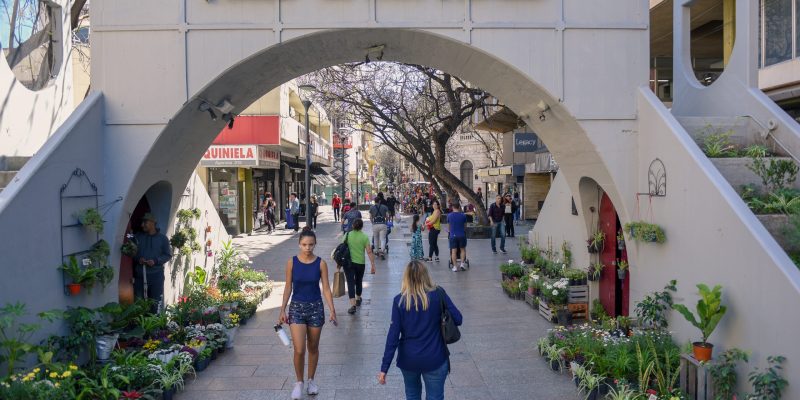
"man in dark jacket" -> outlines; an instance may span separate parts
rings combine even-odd
[[[496,242],[496,236],[500,236],[501,240],[500,247],[501,252],[505,254],[506,253],[505,246],[505,239],[504,218],[505,211],[503,205],[503,201],[501,195],[496,195],[496,202],[491,205],[488,212],[492,224],[491,233],[491,245],[493,253],[497,255]]]
[[[157,220],[153,214],[148,213],[143,216],[142,227],[143,231],[136,234],[135,238],[138,248],[135,259],[134,274],[134,289],[135,297],[140,298],[145,297],[156,301],[156,311],[163,301],[164,285],[164,264],[170,260],[172,256],[170,243],[166,235],[160,233],[156,226]]]

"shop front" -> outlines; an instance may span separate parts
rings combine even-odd
[[[280,164],[280,153],[271,149],[266,145],[211,145],[200,161],[200,166],[208,168],[208,180],[207,185],[210,196],[228,233],[234,235],[251,232],[264,223],[259,206],[267,192],[273,193],[278,186],[276,180]]]

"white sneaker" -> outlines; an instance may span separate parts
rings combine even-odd
[[[294,388],[292,391],[291,398],[293,400],[301,400],[303,396],[302,392],[303,390],[304,383],[301,381],[295,383]]]
[[[307,394],[312,395],[317,395],[319,392],[319,388],[312,378],[308,381],[307,390]]]
[[[452,272],[458,272],[458,267],[457,267],[454,265],[451,269]]]
[[[466,271],[467,269],[467,268],[464,263],[463,261],[462,263],[461,261],[460,266],[461,271]]]

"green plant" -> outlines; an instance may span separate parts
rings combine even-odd
[[[605,233],[601,231],[598,231],[591,235],[591,236],[587,242],[590,247],[591,247],[590,252],[598,252],[602,250],[604,245],[605,237]]]
[[[129,383],[129,379],[122,373],[116,372],[116,368],[112,369],[113,364],[106,364],[95,376],[91,376],[80,370],[78,379],[79,384],[77,400],[116,400],[120,398],[122,394],[117,387],[117,382]]]
[[[757,369],[749,374],[749,381],[752,385],[755,393],[747,398],[755,400],[775,400],[780,399],[782,392],[789,383],[781,374],[782,368],[781,364],[787,359],[782,356],[769,356],[767,359],[769,367],[761,373]]]
[[[184,390],[185,376],[194,375],[195,373],[194,369],[191,363],[185,362],[183,357],[175,357],[161,369],[161,374],[155,383],[164,390],[168,390],[172,389],[176,391]]]
[[[746,147],[743,152],[746,157],[753,158],[766,157],[771,155],[768,148],[763,145],[754,144]]]
[[[107,263],[108,257],[110,253],[110,248],[108,243],[105,240],[101,239],[90,248],[89,257],[92,261],[92,265],[100,267],[105,266]]]
[[[604,319],[608,317],[608,315],[605,310],[605,309],[602,304],[602,302],[598,299],[594,299],[592,303],[591,313],[595,319]]]
[[[75,214],[75,217],[78,219],[79,223],[83,225],[89,229],[99,234],[103,233],[104,226],[104,222],[102,216],[99,212],[97,208],[89,208]]]
[[[727,307],[721,304],[722,289],[720,285],[716,285],[712,290],[705,284],[697,284],[700,296],[696,307],[697,319],[685,305],[679,304],[673,304],[672,308],[676,310],[683,315],[686,320],[701,331],[703,344],[707,343],[707,339],[713,332],[719,322],[726,312]]]
[[[600,384],[604,381],[604,377],[587,372],[583,377],[580,382],[579,387],[579,391],[586,393],[586,399],[589,398],[592,391],[599,388]]]
[[[68,263],[63,263],[58,269],[62,271],[71,279],[73,283],[78,284],[83,284],[90,278],[85,272],[83,268],[79,265],[77,260],[75,256],[70,256]]]
[[[734,145],[731,143],[730,138],[733,133],[732,129],[727,131],[711,133],[707,135],[703,138],[702,151],[710,158],[735,157],[739,154],[738,153]]]
[[[656,292],[646,296],[640,302],[636,304],[635,309],[636,314],[641,324],[646,327],[663,329],[667,327],[668,323],[665,313],[673,304],[671,293],[676,291],[677,280],[672,280],[666,285],[662,291]]]
[[[765,200],[761,200],[761,208],[768,213],[775,213],[792,214],[800,211],[800,195],[795,190],[789,189],[780,189],[773,193],[769,193]]]
[[[626,384],[621,384],[616,387],[610,387],[609,392],[605,398],[607,400],[633,400],[646,399],[645,395],[641,393],[637,393],[633,388]]]
[[[563,241],[561,247],[563,262],[566,268],[570,267],[572,263],[572,251],[571,251],[569,242],[565,241]]]
[[[557,362],[559,366],[559,370],[563,372],[564,364],[563,357],[564,349],[560,347],[555,344],[551,344],[544,348],[545,357],[547,358],[548,362],[552,363]]]
[[[664,243],[666,239],[664,231],[660,226],[642,221],[634,221],[624,225],[625,230],[629,231],[633,239],[638,241],[651,242]]]
[[[649,336],[644,336],[644,350],[641,341],[635,342],[638,366],[638,379],[640,392],[646,392],[652,382],[655,391],[661,396],[671,395],[680,374],[680,350],[670,340],[663,346],[657,347],[653,338]]]
[[[26,316],[25,304],[18,302],[11,304],[7,304],[0,308],[0,365],[5,363],[7,370],[7,375],[13,375],[18,361],[22,360],[28,353],[36,353],[39,347],[29,343],[30,338],[42,327],[38,324],[32,323],[23,323],[18,321]],[[45,312],[37,314],[39,318],[50,322],[54,320],[58,314],[53,312]]]
[[[716,364],[710,365],[709,372],[713,379],[715,391],[715,400],[728,400],[734,398],[737,394],[736,390],[738,378],[736,370],[737,362],[741,361],[748,362],[748,354],[740,349],[732,348],[720,354]]]
[[[627,261],[625,260],[621,260],[617,262],[617,266],[619,269],[620,270],[627,270],[629,265]]]
[[[212,349],[208,346],[207,346],[199,353],[198,358],[201,360],[209,359],[211,357],[212,353]]]
[[[587,273],[588,276],[592,278],[592,280],[598,280],[600,277],[602,272],[605,267],[603,264],[598,262],[599,263],[592,263],[589,267]]]
[[[797,266],[800,267],[800,213],[794,213],[789,216],[789,223],[781,229],[786,241],[786,247],[785,249]]]
[[[765,158],[761,157],[753,157],[752,164],[747,167],[761,178],[762,182],[769,192],[773,192],[777,190],[785,188],[792,184],[796,180],[799,169],[797,165],[792,160],[786,159],[778,159],[770,158],[768,164]]]
[[[517,278],[522,277],[525,273],[524,267],[520,264],[515,262],[509,262],[499,265],[500,272],[512,278]]]
[[[121,248],[121,254],[131,257],[135,257],[138,252],[138,245],[134,235],[130,234],[126,234],[126,239]]]

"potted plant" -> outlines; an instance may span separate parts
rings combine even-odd
[[[561,371],[563,367],[563,353],[564,349],[559,347],[555,344],[552,344],[545,347],[544,350],[546,358],[550,366],[553,371]]]
[[[679,304],[673,304],[672,308],[676,310],[682,314],[686,320],[700,330],[702,337],[702,342],[693,342],[693,353],[695,358],[699,361],[708,361],[712,359],[713,345],[706,341],[712,333],[727,310],[727,307],[721,304],[721,285],[717,285],[711,290],[706,284],[697,284],[700,296],[696,307],[697,319],[693,314],[685,305]]]
[[[75,216],[80,224],[86,227],[86,228],[99,234],[103,234],[104,222],[102,216],[96,208],[88,208],[76,214]]]
[[[591,314],[591,320],[599,320],[607,316],[605,309],[602,304],[602,302],[598,299],[594,299],[592,303]]]
[[[782,369],[781,365],[785,360],[785,356],[769,356],[767,359],[769,367],[762,372],[754,371],[749,374],[749,382],[753,385],[754,395],[750,398],[762,400],[777,400],[781,398],[781,393],[788,384],[788,382],[780,373]]]
[[[604,378],[597,375],[592,374],[587,371],[580,383],[579,388],[580,392],[586,393],[586,400],[598,400],[601,398],[600,391],[599,387]]]
[[[207,225],[205,229],[206,234],[207,233],[211,233],[212,229],[213,228],[209,225]]]
[[[210,347],[207,347],[198,353],[198,356],[196,361],[196,365],[195,369],[199,372],[203,371],[209,366],[212,351]]]
[[[587,240],[588,248],[588,253],[598,253],[603,250],[605,237],[605,233],[601,231],[597,231],[592,235],[590,239]]]
[[[231,313],[228,317],[223,319],[222,323],[225,329],[225,333],[227,337],[226,348],[234,348],[234,341],[239,324],[239,316],[235,313]]]
[[[748,353],[736,348],[731,348],[720,355],[717,362],[709,366],[709,372],[713,380],[715,393],[718,398],[729,399],[737,399],[737,394],[736,390],[738,378],[736,370],[737,362],[741,361],[748,362]]]
[[[617,263],[618,270],[617,271],[618,277],[620,280],[624,280],[629,266],[628,262],[625,260],[618,260]]]
[[[134,234],[126,234],[126,239],[123,244],[121,248],[121,253],[124,255],[132,258],[135,257],[138,252],[138,245],[135,238]]]
[[[83,285],[89,280],[89,276],[83,268],[79,265],[75,256],[71,256],[68,262],[62,264],[58,269],[62,271],[73,281],[67,285],[70,295],[78,295],[80,292]]]
[[[644,242],[659,243],[664,243],[666,239],[664,231],[660,226],[642,221],[636,221],[625,224],[625,230],[629,231],[631,237],[635,240]]]
[[[597,262],[599,263],[593,263],[588,267],[587,272],[587,277],[589,281],[598,281],[604,268],[604,264]]]
[[[619,230],[616,237],[617,242],[617,246],[619,250],[624,250],[625,248],[625,239],[622,230]]]

